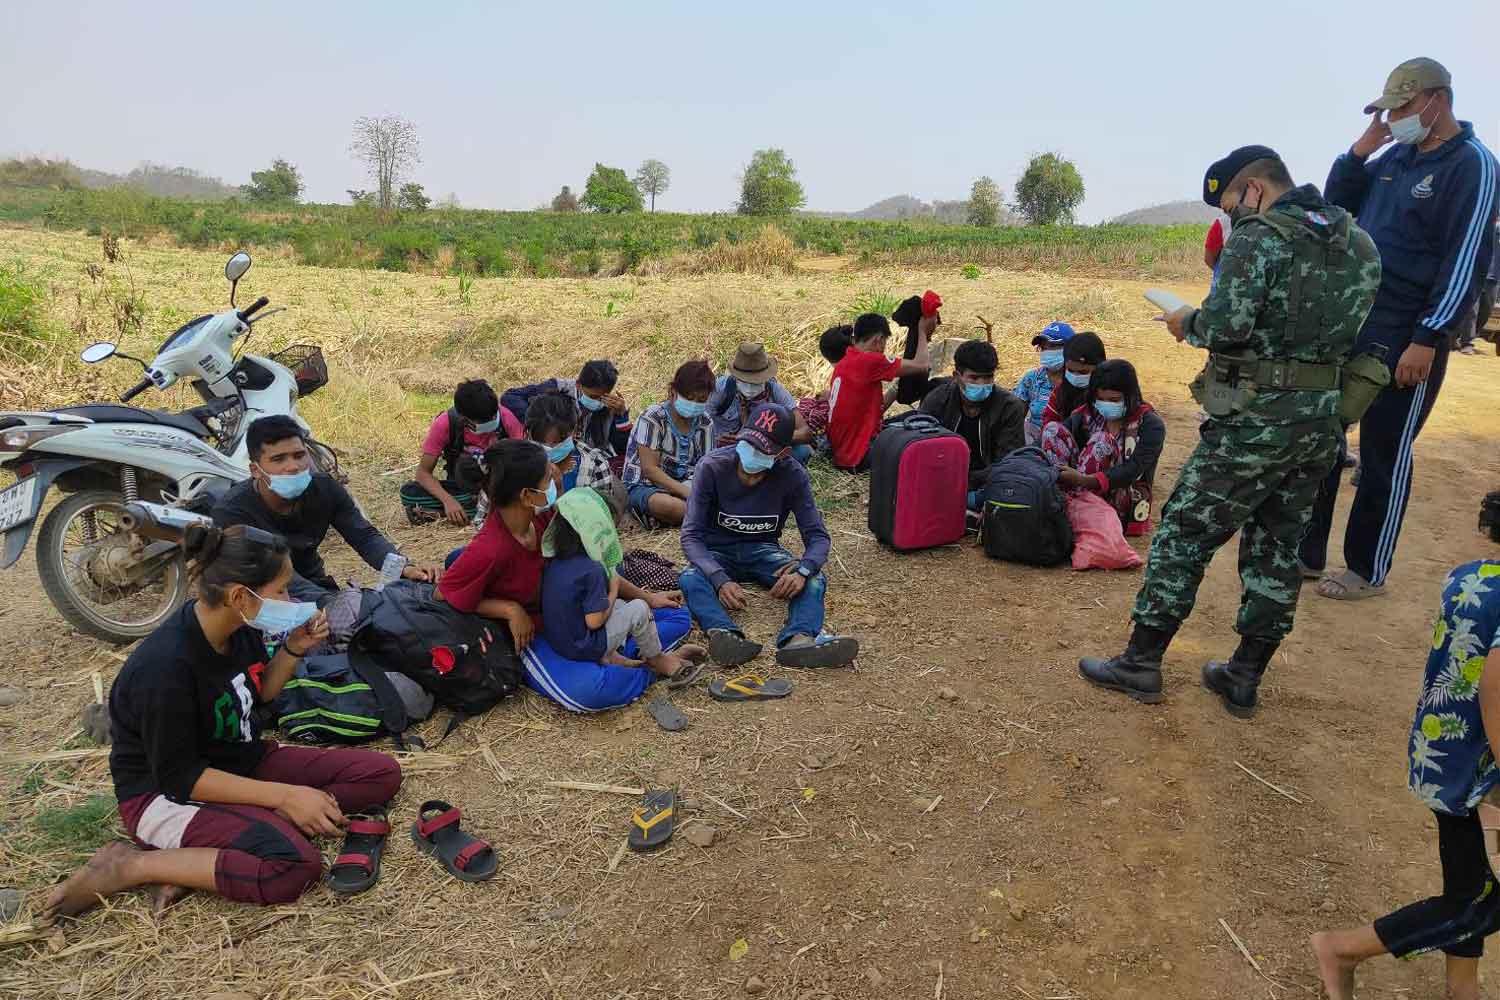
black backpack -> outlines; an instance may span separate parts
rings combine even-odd
[[[1073,533],[1066,511],[1065,498],[1057,485],[1058,470],[1050,464],[1040,447],[1024,447],[1011,452],[990,468],[984,498],[982,540],[985,553],[994,558],[1038,566],[1058,565],[1070,559],[1073,546]]]
[[[457,610],[434,596],[434,585],[405,579],[386,584],[382,590],[365,590],[350,641],[351,654],[364,653],[383,670],[400,673],[412,679],[460,719],[486,711],[520,688],[524,671],[505,625]]]
[[[307,744],[359,744],[388,735],[400,742],[408,726],[426,717],[399,694],[384,670],[366,655],[341,652],[307,656],[297,667],[296,672],[271,704],[271,719],[287,740]]]
[[[467,448],[464,437],[467,422],[454,407],[447,411],[449,435],[442,454],[445,468],[445,478],[469,493],[476,493],[483,483],[484,473],[481,463]]]

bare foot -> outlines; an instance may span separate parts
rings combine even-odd
[[[160,915],[171,906],[192,892],[192,888],[174,885],[162,884],[154,887],[152,892],[153,906],[153,911],[156,915]]]
[[[1340,957],[1335,950],[1332,943],[1332,935],[1326,932],[1319,932],[1310,937],[1310,945],[1316,957],[1321,981],[1330,1000],[1353,1000],[1355,964]]]
[[[126,871],[137,850],[125,842],[116,841],[101,847],[86,864],[50,894],[42,917],[49,920],[61,916],[75,916],[98,904],[100,898],[132,886]]]
[[[642,661],[628,658],[616,651],[608,654],[600,661],[601,665],[607,665],[625,667],[637,667],[641,666]]]

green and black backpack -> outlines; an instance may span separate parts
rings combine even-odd
[[[365,743],[387,735],[401,741],[401,736],[411,723],[423,720],[431,712],[432,700],[412,684],[416,697],[398,690],[390,677],[367,655],[358,651],[307,656],[271,705],[273,720],[286,740],[310,745]]]

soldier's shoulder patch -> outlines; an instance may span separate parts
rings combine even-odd
[[[1327,216],[1320,211],[1306,210],[1306,217],[1312,222],[1318,225],[1327,226],[1331,224]]]

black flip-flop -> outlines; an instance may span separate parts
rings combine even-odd
[[[420,807],[417,821],[411,827],[411,837],[419,850],[436,858],[450,874],[462,881],[474,883],[492,878],[498,869],[498,856],[488,843],[459,830],[460,810],[440,800],[429,800]]]
[[[738,666],[748,662],[760,654],[763,645],[752,641],[737,632],[726,629],[713,629],[708,632],[709,644],[709,654],[717,665],[729,667]]]
[[[328,876],[329,888],[341,895],[353,895],[368,890],[379,880],[383,850],[391,827],[383,810],[350,819],[339,854],[332,863]]]
[[[754,674],[747,674],[726,681],[716,678],[709,682],[708,691],[710,697],[718,701],[737,702],[784,698],[792,692],[792,686],[790,682],[780,678],[766,679]]]
[[[637,852],[654,850],[666,844],[674,832],[675,794],[669,790],[647,790],[643,797],[641,805],[634,811],[628,841],[630,849]]]
[[[687,717],[663,696],[656,696],[647,705],[647,711],[663,730],[671,732],[677,732],[686,729],[688,725]]]
[[[777,650],[776,658],[779,665],[795,668],[819,668],[845,666],[858,656],[859,648],[858,640],[851,637],[821,636],[809,645],[783,646]]]

